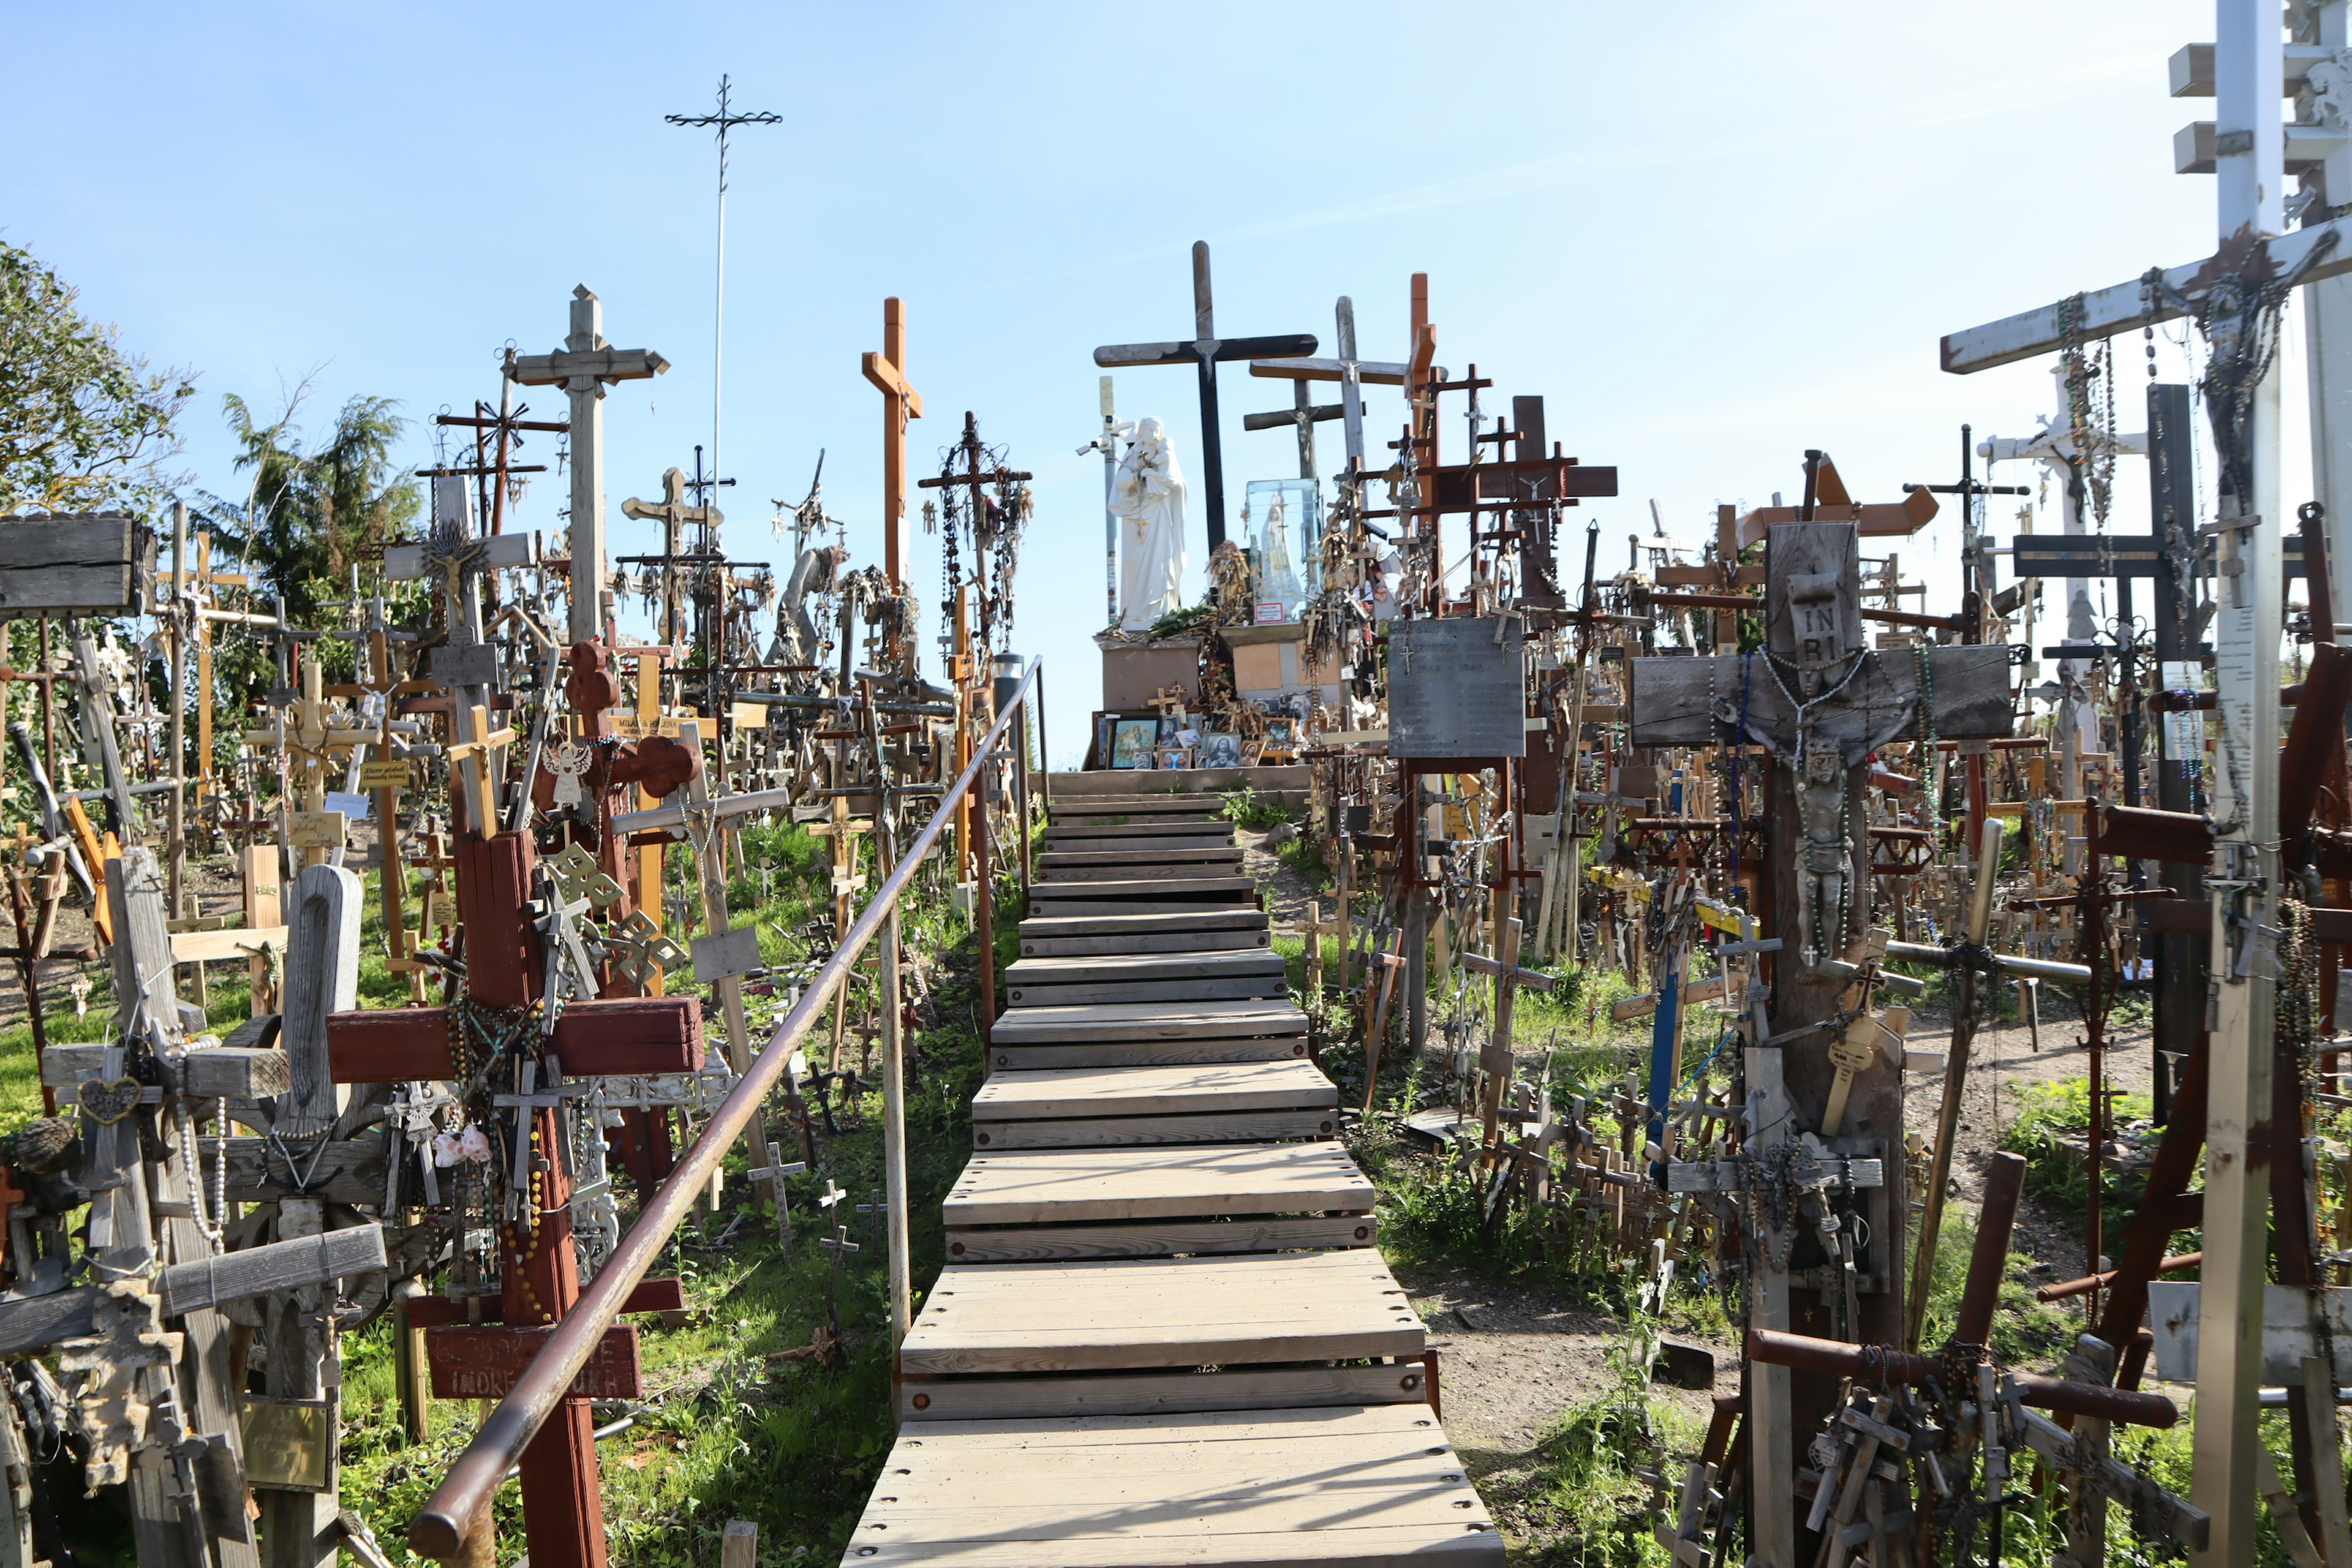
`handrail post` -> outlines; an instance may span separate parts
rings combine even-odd
[[[1038,740],[1037,744],[1039,763],[1043,776],[1042,795],[1049,815],[1051,810],[1051,784],[1052,769],[1046,734],[1046,717],[1044,703],[1043,658],[1034,658],[1031,663],[1034,684],[1025,699],[1036,713]]]
[[[884,1142],[893,1385],[896,1391],[898,1349],[910,1327],[910,1248],[904,1091],[904,1065],[899,966],[902,929],[899,900],[893,899],[879,930],[879,1001],[884,1067]],[[895,834],[886,813],[878,825],[883,876],[896,868]]]
[[[1020,847],[1020,880],[1024,907],[1031,892],[1033,871],[1030,800],[1029,707],[1025,700],[1017,705],[1016,715],[1017,743],[1015,751],[1016,780],[1017,829]]]
[[[993,933],[993,905],[991,845],[991,796],[997,780],[998,759],[993,746],[982,745],[978,761],[982,769],[979,781],[979,798],[971,817],[976,858],[974,910],[979,951],[982,1044],[984,1051],[992,1038],[995,1009],[995,961]]]

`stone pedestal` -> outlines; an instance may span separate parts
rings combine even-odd
[[[1341,709],[1339,672],[1335,664],[1309,665],[1303,657],[1303,626],[1296,622],[1276,625],[1227,627],[1221,634],[1233,654],[1236,694],[1246,700],[1264,702],[1305,690],[1336,712]]]
[[[1103,692],[1100,710],[1138,714],[1151,711],[1150,701],[1157,693],[1173,685],[1192,701],[1199,700],[1199,639],[1192,637],[1172,637],[1149,642],[1129,642],[1098,636],[1095,639],[1103,655]]]

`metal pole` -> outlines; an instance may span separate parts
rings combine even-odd
[[[904,1059],[899,971],[901,917],[894,899],[881,925],[879,939],[879,994],[883,1051],[885,1162],[892,1364],[895,1378],[898,1351],[910,1327],[910,1247],[905,1119]],[[898,859],[890,812],[878,812],[878,848],[885,875],[896,870]]]
[[[798,1046],[815,1027],[830,997],[881,928],[981,771],[982,758],[1001,741],[1007,722],[1001,717],[885,881],[697,1140],[644,1206],[636,1222],[447,1472],[409,1528],[409,1543],[423,1555],[445,1559],[456,1556],[473,1522],[491,1500],[509,1468],[557,1410],[635,1287],[643,1279],[738,1136],[751,1123]]]

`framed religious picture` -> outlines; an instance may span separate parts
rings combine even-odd
[[[1268,718],[1265,729],[1265,740],[1267,747],[1279,750],[1288,750],[1294,746],[1295,721],[1290,717]]]
[[[1099,769],[1110,767],[1113,750],[1113,730],[1118,716],[1108,712],[1097,712],[1095,716],[1096,731],[1094,752],[1094,766]]]
[[[1256,738],[1251,738],[1240,742],[1240,757],[1238,765],[1244,767],[1255,767],[1260,764],[1264,750],[1264,742]]]
[[[1200,766],[1210,768],[1230,768],[1242,766],[1240,736],[1230,732],[1211,732],[1202,737]]]
[[[1179,743],[1177,737],[1183,727],[1182,722],[1172,713],[1166,713],[1158,718],[1157,742],[1162,745],[1171,745]]]
[[[1162,770],[1190,768],[1192,764],[1192,749],[1179,745],[1165,745],[1158,748],[1158,766]]]
[[[1147,719],[1119,719],[1114,723],[1110,766],[1116,769],[1151,769],[1154,764],[1153,752],[1157,740],[1158,720]]]

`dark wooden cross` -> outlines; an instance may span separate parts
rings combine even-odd
[[[1095,363],[1104,368],[1190,363],[1196,367],[1199,391],[1208,542],[1212,552],[1225,540],[1223,489],[1215,366],[1220,362],[1313,355],[1318,344],[1310,333],[1220,340],[1214,326],[1208,244],[1198,240],[1192,249],[1196,335],[1192,341],[1105,345],[1094,351]]]
[[[1763,1034],[1749,1053],[1751,1091],[1769,1056],[1786,1087],[1785,1136],[1822,1129],[1840,1068],[1831,1051],[1842,1040],[1849,993],[1865,952],[1871,887],[1864,797],[1875,749],[1903,740],[1993,738],[2011,731],[2008,650],[1998,647],[1935,647],[1881,653],[1864,646],[1856,523],[1783,522],[1769,530],[1766,568],[1767,647],[1753,654],[1633,659],[1630,666],[1631,742],[1635,746],[1758,745],[1770,755],[1763,934],[1784,943],[1772,957],[1772,996]],[[1903,1331],[1904,1149],[1900,1069],[1885,1057],[1848,1071],[1849,1095],[1837,1135],[1822,1142],[1832,1155],[1882,1161],[1884,1184],[1860,1197],[1872,1240],[1857,1266],[1859,1292],[1852,1331],[1864,1339],[1898,1342]],[[1790,1303],[1787,1319],[1799,1332],[1824,1332],[1835,1322],[1827,1289],[1821,1299]],[[1801,1382],[1790,1395],[1801,1422],[1823,1415],[1835,1391],[1833,1383]],[[1792,1253],[1779,1283],[1807,1268],[1824,1280],[1829,1261],[1817,1250]]]

